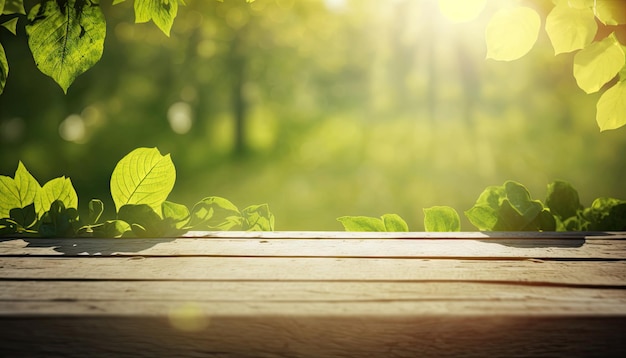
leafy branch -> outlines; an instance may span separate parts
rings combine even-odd
[[[202,199],[190,209],[184,205],[166,200],[174,186],[176,171],[169,154],[164,156],[155,148],[137,148],[118,162],[111,176],[111,194],[116,207],[116,217],[102,220],[104,205],[101,200],[93,199],[88,203],[88,214],[86,220],[80,219],[78,211],[78,196],[69,178],[61,177],[50,180],[41,186],[20,161],[13,178],[0,174],[0,235],[11,236],[19,235],[51,237],[152,237],[177,236],[191,230],[241,230],[274,231],[274,217],[267,204],[249,206],[240,211],[233,203],[224,198],[212,196]]]
[[[26,29],[28,44],[38,69],[53,79],[65,93],[76,78],[96,64],[102,56],[106,34],[106,21],[100,6],[100,0],[41,0],[28,11]],[[185,5],[184,0],[134,0],[135,23],[143,23],[152,21],[167,37],[169,34],[178,10],[178,2]],[[0,0],[0,16],[11,18],[0,24],[14,34],[20,15],[26,15],[23,0]],[[3,46],[0,43],[0,94],[3,92],[9,72],[9,66]],[[112,0],[115,5],[127,0]]]
[[[522,184],[512,181],[506,181],[502,186],[489,186],[480,194],[473,207],[464,212],[471,224],[481,231],[619,231],[626,230],[626,201],[613,198],[599,198],[593,201],[590,207],[584,208],[580,202],[578,192],[566,181],[555,181],[548,186],[545,202],[532,199],[529,192]],[[455,209],[447,206],[437,206],[424,209],[424,224],[426,231],[461,231],[460,218]],[[346,231],[408,231],[408,227],[395,227],[391,230],[386,226],[378,223],[379,219],[360,216],[345,216],[336,219],[341,222]],[[387,214],[382,217],[394,217],[394,220],[405,222],[396,214]]]
[[[576,52],[574,56],[573,75],[579,87],[588,94],[596,93],[606,86],[606,89],[597,102],[596,121],[601,131],[616,129],[626,125],[626,44],[620,42],[615,34],[617,27],[626,25],[626,2],[611,0],[552,0],[556,4],[545,19],[545,30],[554,49],[555,55]],[[502,61],[511,61],[522,57],[532,49],[537,40],[541,24],[541,18],[534,9],[522,5],[511,8],[504,8],[495,13],[487,26],[485,35],[487,47],[487,58]],[[599,25],[610,31],[609,35],[599,39]]]

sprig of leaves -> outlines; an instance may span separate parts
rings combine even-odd
[[[626,231],[626,201],[613,198],[599,198],[593,201],[592,205],[586,208],[580,203],[578,192],[566,181],[555,181],[549,184],[545,202],[532,199],[529,192],[522,184],[512,181],[506,181],[502,186],[489,186],[480,194],[473,207],[465,211],[465,215],[476,228],[483,231]],[[437,206],[424,209],[424,227],[427,232],[452,232],[461,230],[460,218],[456,210],[447,206]],[[338,217],[346,231],[408,231],[408,227],[404,230],[389,230],[380,219],[361,216]],[[397,214],[386,214],[382,217],[393,217],[397,220],[404,222]]]
[[[609,85],[597,102],[596,121],[601,131],[616,129],[626,125],[626,45],[619,42],[613,31],[603,39],[593,41],[598,31],[598,25],[606,27],[626,24],[626,1],[604,0],[553,0],[555,6],[545,19],[545,29],[555,51],[555,55],[574,52],[573,75],[579,87],[588,94],[598,92],[617,77],[616,83]],[[493,15],[486,29],[487,58],[502,61],[510,61],[518,59],[530,51],[537,40],[541,22],[540,16],[534,9],[520,6],[518,7],[501,9]]]
[[[190,211],[185,205],[167,201],[176,177],[174,165],[169,154],[163,156],[157,148],[136,148],[118,162],[111,177],[111,194],[116,207],[116,217],[102,220],[104,205],[101,200],[94,199],[89,202],[87,220],[81,220],[78,213],[78,197],[70,179],[65,177],[54,178],[41,186],[20,161],[13,178],[0,175],[0,236],[10,236],[23,235],[49,237],[155,237],[178,236],[190,230],[220,230],[273,231],[275,220],[267,204],[253,205],[240,210],[231,202],[221,197],[207,197],[199,201]]]
[[[28,11],[26,29],[28,44],[38,69],[56,82],[65,93],[77,77],[95,65],[102,56],[106,34],[106,21],[100,6],[100,0],[41,0]],[[172,25],[177,15],[179,2],[185,6],[184,0],[134,0],[135,23],[142,23],[151,21],[169,38]],[[0,25],[15,34],[20,15],[26,15],[23,0],[0,0],[0,15],[9,16],[8,20],[4,20]],[[3,92],[9,72],[9,66],[4,47],[0,43],[0,95]],[[118,4],[127,0],[113,0],[113,5]]]

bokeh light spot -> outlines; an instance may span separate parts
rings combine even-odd
[[[61,137],[63,139],[70,142],[80,143],[84,142],[86,135],[86,129],[85,124],[83,119],[80,115],[76,114],[72,114],[63,120],[59,126],[59,134]]]
[[[188,132],[191,128],[193,123],[191,106],[185,102],[177,102],[172,104],[168,110],[167,117],[171,128],[175,133],[180,134],[184,134]]]

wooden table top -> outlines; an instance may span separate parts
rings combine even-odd
[[[358,233],[336,232],[193,232],[182,238],[148,239],[88,239],[0,238],[0,357],[40,356],[45,357],[271,357],[562,356],[626,356],[626,233]]]

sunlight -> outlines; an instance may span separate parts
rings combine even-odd
[[[486,0],[439,0],[438,2],[441,13],[449,20],[454,23],[468,22],[477,18],[486,5]]]
[[[210,320],[198,305],[190,303],[188,303],[170,310],[168,316],[170,324],[176,329],[187,332],[195,332],[203,330],[209,326]]]

